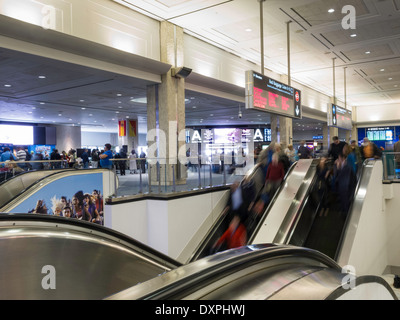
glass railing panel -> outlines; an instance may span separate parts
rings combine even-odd
[[[382,156],[383,168],[383,180],[386,181],[394,181],[399,182],[400,180],[400,152],[384,152]]]

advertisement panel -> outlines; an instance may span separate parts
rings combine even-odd
[[[22,203],[10,211],[12,213],[25,213],[53,215],[70,218],[88,221],[103,225],[103,177],[102,173],[96,173],[94,174],[87,174],[83,175],[69,176],[56,180],[45,186],[32,195]]]

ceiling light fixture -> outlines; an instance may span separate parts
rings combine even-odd
[[[371,52],[370,51],[366,51],[365,54],[370,54]]]
[[[46,76],[42,75],[38,76],[39,79],[46,79]]]
[[[327,11],[330,13],[332,13],[336,11],[332,8],[331,8]]]
[[[356,34],[351,34],[350,37],[356,37],[358,35]]]
[[[13,86],[9,84],[5,84],[4,87],[11,87]]]

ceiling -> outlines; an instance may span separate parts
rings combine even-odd
[[[264,21],[265,67],[281,74],[287,74],[286,29],[289,20],[291,43],[291,79],[331,96],[335,84],[335,96],[343,102],[346,98],[347,105],[356,106],[374,105],[382,107],[386,104],[400,103],[400,0],[268,0],[263,2]],[[138,117],[139,129],[146,126],[146,104],[135,100],[146,96],[146,86],[150,82],[111,73],[0,48],[0,121],[29,122],[80,125],[83,131],[117,132],[117,119]],[[115,0],[115,1],[158,20],[167,20],[184,28],[185,32],[260,65],[261,58],[259,22],[260,6],[258,0]],[[225,99],[186,90],[186,122],[187,126],[252,124],[264,125],[270,122],[269,115],[240,107],[244,117],[238,119],[239,103]],[[356,10],[356,29],[344,30],[341,23],[345,15],[340,12],[345,5],[352,5]],[[312,119],[302,119],[301,124],[295,120],[294,129],[303,125],[313,131],[322,126]],[[333,57],[335,61],[335,83],[333,79]],[[344,75],[346,69],[346,87]]]

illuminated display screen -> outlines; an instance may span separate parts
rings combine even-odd
[[[33,126],[5,125],[0,125],[0,143],[3,143],[17,145],[33,145]]]
[[[271,129],[267,128],[261,129],[250,129],[228,128],[219,128],[217,129],[186,129],[186,143],[204,143],[227,144],[232,144],[240,142],[244,143],[247,142],[271,142]]]
[[[380,127],[376,128],[368,128],[367,131],[367,136],[369,140],[374,141],[391,141],[393,140],[394,132],[394,127]]]
[[[328,125],[348,130],[352,130],[352,112],[349,110],[345,109],[333,104],[331,104],[329,109],[328,107]]]
[[[246,108],[260,110],[293,118],[302,118],[301,97],[301,91],[285,84],[265,76],[253,71],[246,71]]]

